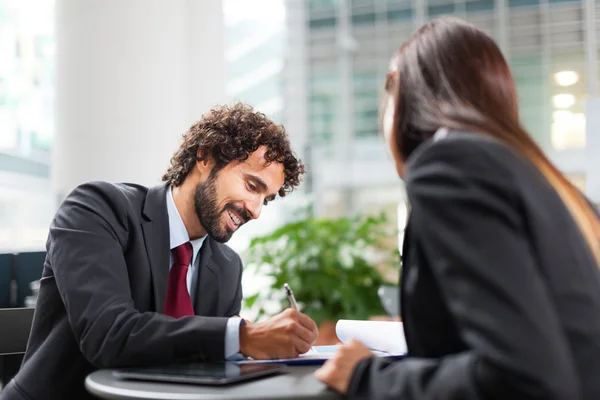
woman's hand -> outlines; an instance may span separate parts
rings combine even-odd
[[[347,392],[352,373],[358,362],[366,358],[375,356],[365,345],[353,339],[339,347],[335,355],[330,359],[319,369],[314,373],[315,377],[341,394],[346,394]]]

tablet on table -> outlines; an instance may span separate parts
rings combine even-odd
[[[274,375],[286,372],[286,366],[279,364],[272,364],[240,365],[233,363],[223,362],[225,363],[200,363],[180,364],[157,367],[126,368],[113,371],[114,376],[121,379],[126,379],[172,383],[184,383],[206,385],[224,385],[241,382]]]

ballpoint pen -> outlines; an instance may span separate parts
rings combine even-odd
[[[285,282],[284,286],[288,299],[292,308],[296,310],[298,310],[298,306],[292,291],[288,284],[286,283]]]
[[[285,283],[284,286],[288,299],[292,308],[299,311],[297,303],[295,298],[291,289],[287,283]],[[311,345],[311,351],[315,351],[313,347]]]

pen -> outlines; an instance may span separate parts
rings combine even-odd
[[[291,289],[287,283],[285,283],[284,286],[288,299],[292,308],[296,310],[299,310],[298,307],[296,300]],[[311,351],[316,351],[313,349],[315,348],[311,346]]]
[[[293,308],[296,310],[298,310],[298,306],[292,291],[288,284],[286,283],[285,282],[284,286],[288,299],[292,308]]]

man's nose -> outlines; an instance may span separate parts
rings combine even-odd
[[[263,202],[264,200],[259,196],[256,197],[256,198],[251,201],[246,202],[245,207],[247,211],[252,219],[257,219],[260,215],[262,210]]]

